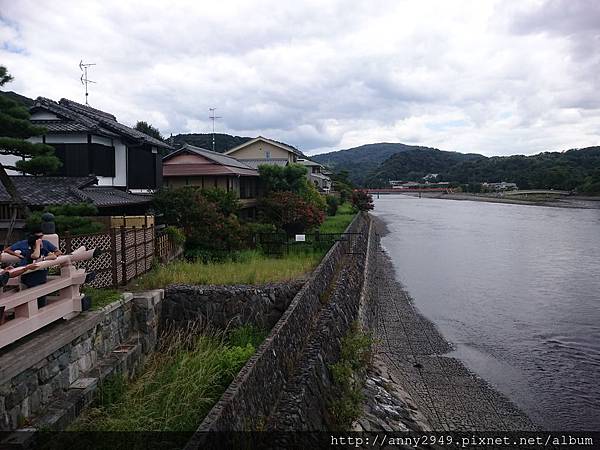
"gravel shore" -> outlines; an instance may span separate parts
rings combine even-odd
[[[355,430],[376,431],[418,431],[486,431],[537,430],[536,425],[506,397],[494,389],[486,382],[471,372],[458,360],[447,355],[452,349],[451,344],[445,341],[433,323],[423,317],[414,307],[408,294],[396,280],[391,260],[382,250],[379,254],[377,273],[377,300],[374,306],[377,319],[374,334],[376,339],[375,364],[368,376],[365,392],[365,415],[355,423]],[[381,235],[386,234],[385,224],[377,218],[373,218]]]

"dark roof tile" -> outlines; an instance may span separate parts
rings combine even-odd
[[[10,176],[17,190],[22,198],[29,206],[38,207],[86,202],[90,202],[99,207],[118,206],[122,205],[146,203],[151,200],[152,196],[131,194],[115,188],[96,186],[97,178],[93,176],[83,177],[58,177]],[[1,183],[0,186],[0,202],[10,202],[11,198]]]
[[[164,148],[171,148],[168,144],[145,134],[137,130],[117,122],[115,116],[109,113],[63,98],[58,103],[50,99],[42,97],[38,97],[31,111],[38,109],[45,109],[50,111],[62,118],[64,122],[72,121],[79,124],[86,129],[76,131],[87,131],[98,132],[101,134],[107,134],[106,131],[120,135],[132,140],[137,141]],[[33,120],[34,123],[46,126],[53,133],[48,124],[50,121],[41,121]],[[67,130],[60,129],[56,131],[62,132]],[[60,128],[61,125],[55,125]]]

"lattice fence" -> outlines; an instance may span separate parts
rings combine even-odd
[[[128,228],[113,228],[108,232],[75,236],[71,236],[67,233],[60,240],[61,251],[69,253],[81,246],[85,246],[87,249],[98,248],[102,250],[102,254],[95,258],[77,264],[77,266],[96,273],[96,279],[90,284],[94,287],[115,287],[126,284],[133,279],[147,272],[151,269],[155,255],[162,263],[171,260],[176,252],[175,247],[167,235],[160,235],[158,241],[161,247],[167,253],[157,253],[156,248],[157,240],[154,227]]]

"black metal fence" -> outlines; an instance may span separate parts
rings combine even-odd
[[[358,239],[364,238],[363,233],[322,233],[316,232],[289,236],[284,233],[261,233],[257,235],[256,244],[265,254],[274,255],[281,255],[296,251],[326,251],[337,242],[342,242],[346,253],[351,254],[356,246],[355,243]]]

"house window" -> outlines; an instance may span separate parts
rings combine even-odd
[[[265,151],[265,157],[266,159],[270,159],[271,157],[271,152],[269,151]]]

